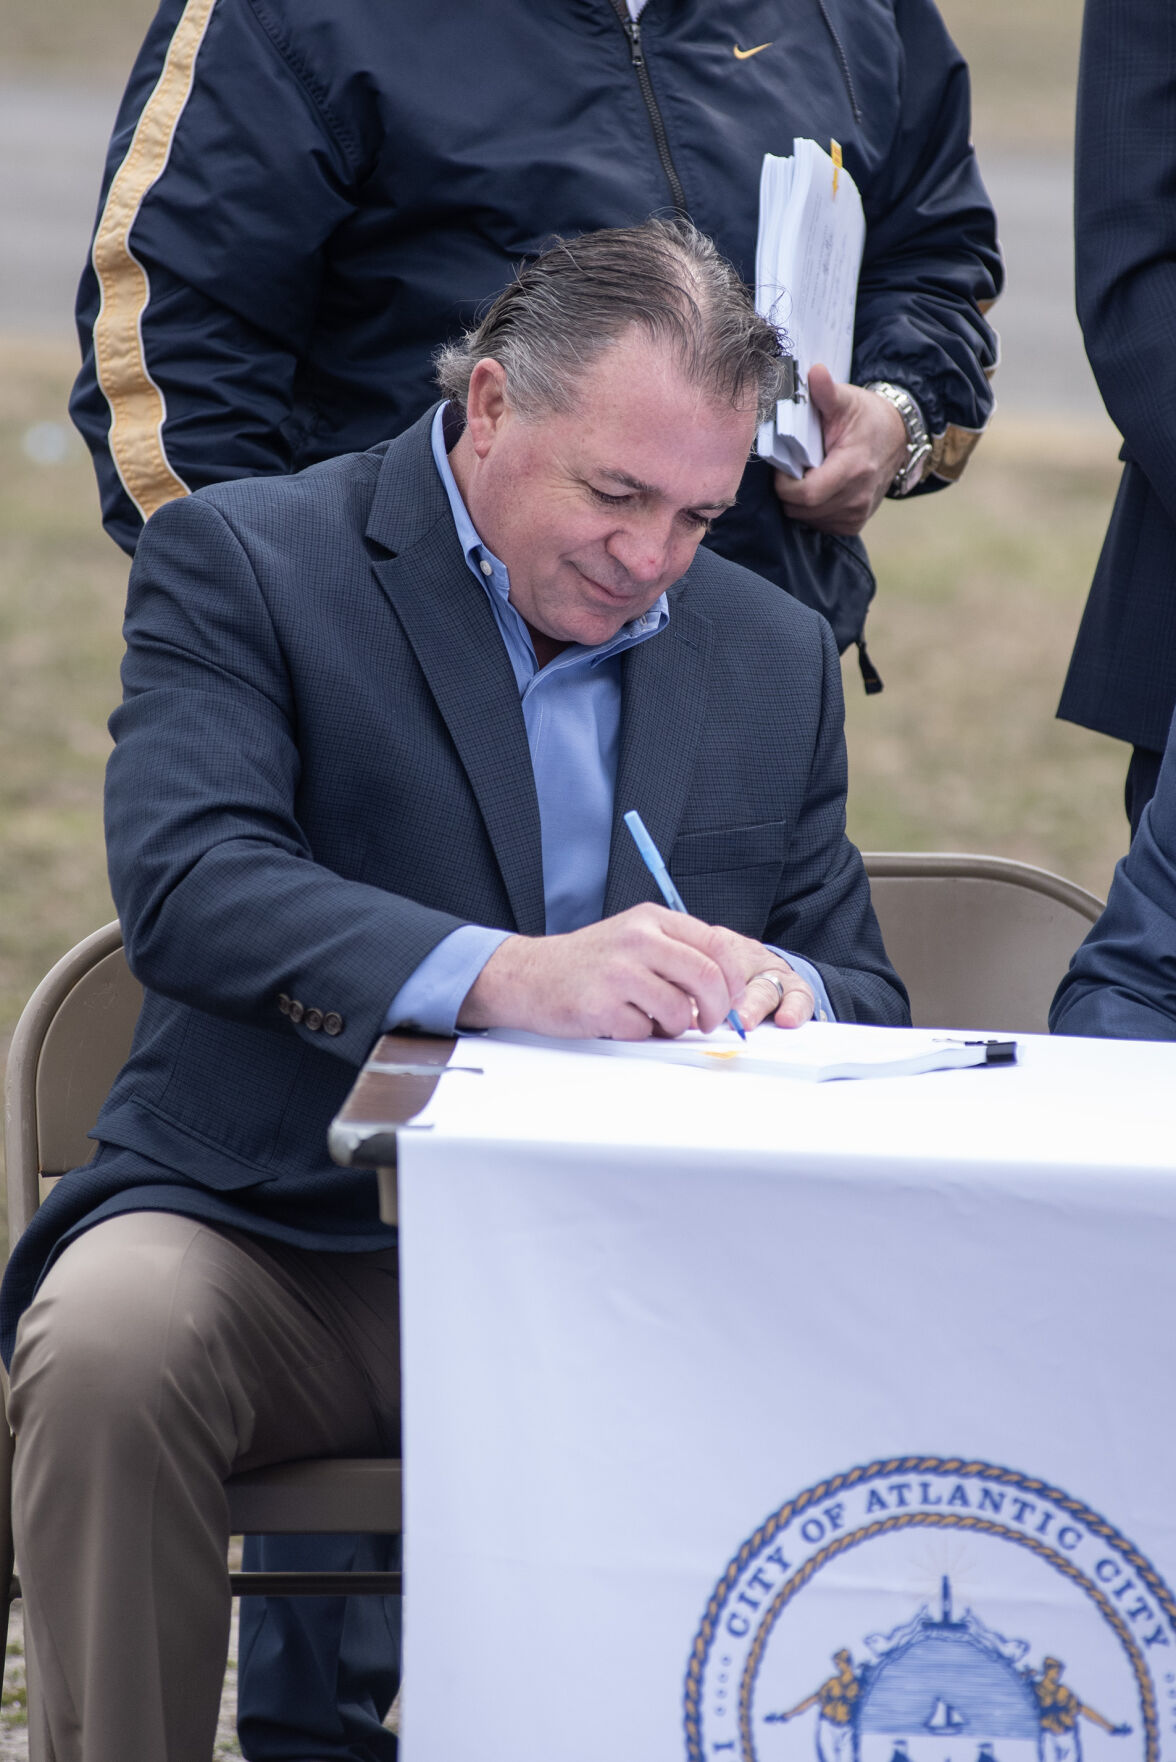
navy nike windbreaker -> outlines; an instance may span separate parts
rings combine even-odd
[[[437,346],[467,325],[546,238],[683,210],[752,279],[761,155],[790,153],[795,136],[838,141],[863,198],[868,230],[859,291],[853,379],[892,379],[913,392],[935,441],[931,488],[957,476],[990,411],[995,339],[981,315],[1002,285],[995,224],[970,145],[968,73],[931,0],[650,0],[635,30],[620,0],[163,0],[133,71],[110,146],[92,253],[79,290],[78,319],[85,360],[70,407],[95,456],[106,527],[129,552],[147,515],[168,499],[219,479],[291,471],[402,432],[434,398],[430,363]],[[739,500],[708,542],[830,616],[841,647],[860,635],[873,583],[861,541],[826,536],[784,518],[767,466],[750,464]]]

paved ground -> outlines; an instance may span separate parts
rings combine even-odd
[[[7,168],[0,189],[0,330],[38,335],[68,335],[72,329],[73,297],[86,254],[97,199],[105,146],[117,110],[118,90],[74,85],[64,86],[2,80],[0,84],[0,164]]]
[[[1103,407],[1085,355],[1073,301],[1072,159],[1062,154],[1015,157],[988,154],[983,161],[985,179],[999,219],[1010,289],[992,314],[1002,339],[1002,361],[996,384],[999,404],[1010,413],[1102,417]]]
[[[105,146],[120,97],[116,87],[0,81],[0,164],[20,169],[0,182],[0,332],[71,335],[74,291],[87,249]],[[1002,408],[1011,413],[1098,415],[1102,408],[1083,352],[1072,303],[1071,165],[1068,157],[1057,152],[1018,157],[986,156],[983,168],[1000,217],[1011,287],[994,314],[1002,335],[1003,360],[997,388]]]

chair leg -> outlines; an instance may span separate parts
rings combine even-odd
[[[0,1417],[0,1601],[3,1607],[2,1622],[4,1638],[4,1652],[6,1655],[10,1610],[10,1589],[14,1567],[14,1552],[11,1497],[14,1438],[6,1419],[7,1393],[7,1379],[3,1378],[4,1413]]]
[[[12,1519],[12,1475],[15,1439],[7,1423],[8,1380],[0,1368],[0,1391],[3,1397],[3,1414],[0,1418],[0,1598],[3,1608],[4,1657],[7,1651],[11,1606],[9,1593],[15,1565]],[[24,1638],[24,1654],[29,1762],[56,1762],[45,1716],[45,1710],[26,1631]]]

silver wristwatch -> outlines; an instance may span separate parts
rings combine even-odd
[[[932,446],[921,411],[911,394],[901,386],[885,381],[867,382],[865,388],[884,398],[896,408],[903,422],[907,439],[906,458],[886,491],[888,497],[899,498],[910,493],[922,479],[932,452]]]

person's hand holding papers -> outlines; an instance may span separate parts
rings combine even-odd
[[[900,410],[869,388],[848,383],[852,365],[858,276],[867,230],[859,192],[834,141],[829,154],[811,138],[796,138],[789,158],[766,154],[762,164],[756,262],[757,307],[766,318],[786,329],[796,362],[797,381],[792,394],[778,401],[774,419],[760,423],[757,452],[776,465],[775,490],[788,515],[799,521],[842,537],[858,534],[879,505],[907,456],[908,438]]]
[[[775,491],[790,516],[816,528],[842,536],[858,535],[880,504],[907,452],[907,435],[897,408],[867,388],[836,382],[825,365],[813,365],[808,376],[808,392],[821,417],[825,454],[823,462],[797,479],[780,470],[775,473]]]
[[[461,1029],[520,1028],[551,1036],[641,1040],[658,1033],[674,1037],[695,1026],[707,1032],[720,1025],[733,1006],[748,1030],[771,1018],[781,1027],[796,1027],[812,1018],[814,991],[775,950],[727,929],[651,904],[644,904],[571,933],[541,937],[511,936],[497,947],[467,995],[457,1020]]]

